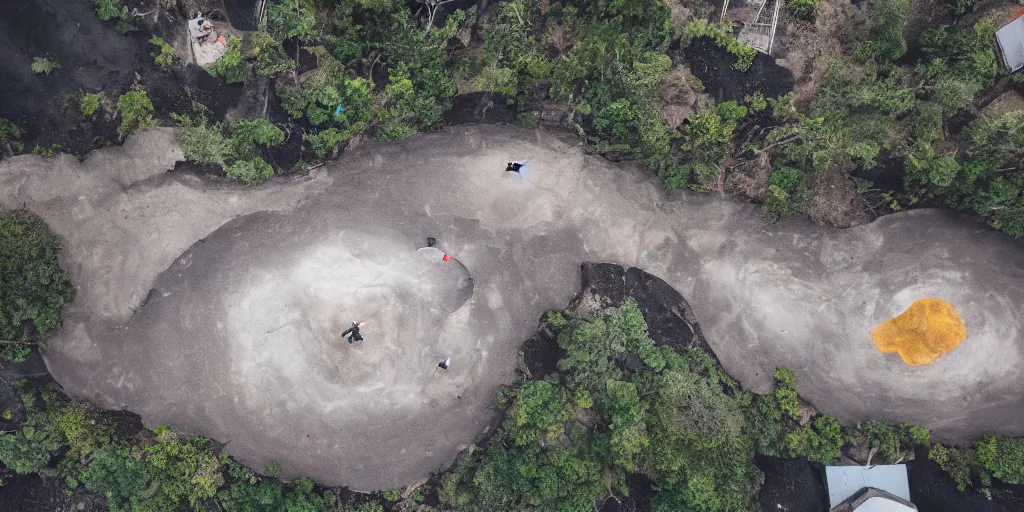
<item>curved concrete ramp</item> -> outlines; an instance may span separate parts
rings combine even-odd
[[[665,194],[650,176],[586,155],[570,136],[505,127],[457,127],[399,143],[370,143],[307,177],[280,179],[256,189],[203,180],[189,173],[165,173],[180,156],[171,131],[151,131],[81,162],[65,157],[47,160],[28,155],[0,163],[0,206],[34,209],[69,241],[64,260],[79,291],[61,330],[49,340],[48,365],[69,393],[140,413],[148,424],[162,423],[225,441],[231,454],[259,468],[269,459],[280,461],[285,477],[302,474],[363,490],[408,484],[447,464],[494,416],[489,408],[499,384],[513,381],[519,343],[531,334],[543,310],[563,307],[578,289],[580,262],[607,261],[646,269],[684,293],[725,368],[748,388],[766,392],[776,365],[796,370],[802,396],[846,422],[872,419],[923,424],[944,440],[965,440],[987,431],[1024,435],[1020,304],[1024,304],[1023,246],[977,222],[946,211],[922,210],[885,217],[870,225],[834,232],[797,219],[766,225],[755,206],[711,195]],[[941,298],[955,307],[966,324],[967,340],[928,366],[910,366],[876,349],[869,332],[922,298]],[[415,253],[430,235],[465,267],[433,263]],[[507,161],[528,158],[533,172],[525,181],[503,172]],[[353,321],[365,321],[363,342],[345,343],[339,333]],[[439,372],[436,364],[450,356],[451,369]]]

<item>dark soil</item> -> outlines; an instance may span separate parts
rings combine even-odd
[[[534,379],[541,379],[558,371],[557,362],[565,356],[566,352],[558,345],[555,337],[546,329],[542,327],[535,335],[522,344],[520,351],[523,355],[523,361],[528,372],[528,377]]]
[[[879,158],[876,166],[869,171],[859,170],[853,173],[855,177],[873,182],[872,188],[901,193],[905,192],[904,181],[904,177],[906,173],[904,162],[902,158],[892,156],[890,152],[885,152]]]
[[[238,30],[245,31],[254,31],[257,29],[255,16],[256,0],[224,0],[224,5],[227,12],[227,16],[232,27]]]
[[[760,90],[765,97],[774,98],[788,93],[793,90],[794,80],[792,72],[776,63],[775,59],[759,52],[750,68],[744,72],[731,68],[736,59],[725,50],[716,46],[707,38],[693,39],[692,43],[681,50],[682,56],[689,65],[693,75],[700,79],[706,91],[718,102],[733,100],[742,101],[744,97]]]
[[[609,498],[601,505],[600,512],[643,512],[651,510],[651,498],[653,494],[652,484],[654,483],[644,475],[634,474],[627,475],[627,484],[629,488],[629,496]]]
[[[919,447],[914,459],[907,464],[911,499],[921,512],[1017,512],[1024,511],[1024,486],[1008,484],[994,480],[990,500],[975,489],[971,488],[964,492],[958,490],[952,478],[941,469],[937,463],[928,460],[926,448]]]
[[[475,92],[456,96],[453,100],[452,108],[446,112],[444,122],[451,125],[466,124],[493,124],[512,123],[516,121],[516,112],[515,107],[510,105],[506,97],[500,94],[488,92]]]
[[[204,105],[212,119],[222,119],[227,110],[237,103],[242,91],[241,86],[230,86],[194,66],[163,73],[153,63],[149,39],[151,35],[141,23],[136,23],[141,30],[125,35],[118,33],[113,22],[103,22],[97,17],[92,0],[4,0],[0,5],[0,74],[0,116],[17,124],[23,131],[22,139],[28,151],[37,146],[60,145],[61,149],[81,157],[93,149],[120,141],[117,132],[118,121],[113,111],[118,97],[136,83],[145,88],[154,105],[156,117],[168,121],[170,112],[202,111]],[[92,120],[81,115],[79,103],[83,92],[104,93],[109,103]],[[32,72],[31,65],[34,57],[54,59],[61,67],[47,76]],[[161,26],[171,30],[176,24],[164,19]]]
[[[115,31],[112,23],[103,23],[94,13],[92,0],[4,0],[0,5],[0,66],[0,116],[18,124],[23,130],[23,139],[28,150],[35,145],[60,144],[63,149],[81,155],[106,141],[117,139],[116,123],[101,121],[91,122],[82,118],[76,101],[64,109],[64,97],[85,92],[105,92],[116,100],[117,95],[128,88],[135,79],[135,72],[150,61],[145,36],[135,33],[124,37]],[[45,57],[56,61],[61,67],[46,77],[32,72],[31,65],[34,57]]]
[[[3,479],[3,484],[0,488],[0,503],[4,512],[45,512],[64,511],[103,512],[107,511],[106,500],[101,496],[85,492],[76,492],[69,496],[65,494],[65,487],[62,479],[56,475],[42,476],[36,474],[11,476]]]
[[[764,457],[756,457],[755,464],[766,476],[758,497],[759,504],[764,512],[815,512],[829,510],[828,492],[821,466],[802,459],[784,459]]]

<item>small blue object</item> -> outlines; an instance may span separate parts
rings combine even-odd
[[[343,110],[343,105],[339,105],[336,110],[335,112],[335,116],[340,116]]]

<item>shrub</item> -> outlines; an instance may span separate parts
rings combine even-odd
[[[801,427],[787,436],[786,440],[790,456],[805,458],[813,462],[825,465],[834,464],[841,455],[841,450],[845,442],[841,427],[834,417],[830,415],[823,414],[816,417],[810,425]]]
[[[338,150],[341,144],[350,138],[344,131],[336,128],[330,128],[325,130],[315,131],[311,131],[303,133],[303,140],[311,144],[312,148],[318,157],[336,156]]]
[[[34,57],[30,68],[37,74],[48,75],[60,67],[56,61],[52,59],[40,57]]]
[[[734,101],[726,101],[713,108],[705,109],[690,117],[683,127],[683,139],[682,150],[691,152],[691,162],[685,166],[683,176],[669,176],[665,184],[670,188],[681,188],[689,177],[701,187],[705,187],[714,180],[718,173],[720,164],[730,149],[733,142],[733,135],[738,121],[747,115],[747,108],[739,105]]]
[[[795,374],[790,370],[786,368],[778,368],[774,374],[775,390],[775,396],[781,411],[794,420],[798,420],[800,417],[799,398],[796,390],[796,383]]]
[[[929,451],[929,459],[935,462],[948,474],[952,477],[957,484],[957,488],[962,492],[971,484],[971,469],[972,463],[970,453],[966,452],[954,447],[947,447],[940,444],[934,444]]]
[[[239,83],[243,83],[247,80],[249,73],[249,69],[248,65],[243,58],[241,49],[242,41],[239,37],[228,37],[228,48],[222,57],[206,68],[207,72],[216,77],[225,79],[228,84]]]
[[[120,0],[94,0],[97,14],[101,20],[106,21],[113,20],[117,20],[122,22],[130,18],[129,10],[121,4]]]
[[[799,170],[789,167],[780,167],[772,172],[769,179],[769,189],[762,210],[764,218],[770,222],[774,222],[783,217],[804,211],[810,201],[811,193],[805,182],[803,174]]]
[[[0,117],[0,149],[3,149],[6,154],[12,154],[17,151],[21,151],[24,147],[22,142],[19,140],[21,136],[21,131],[18,126],[6,119]]]
[[[59,237],[51,231],[42,219],[26,211],[11,211],[0,218],[0,340],[20,340],[26,337],[26,326],[32,325],[39,334],[54,329],[59,323],[64,306],[74,298],[74,290],[66,272],[59,266],[58,257],[62,244]],[[16,345],[4,344],[0,349],[0,358],[7,360],[23,359],[29,350]]]
[[[174,55],[174,48],[163,39],[157,36],[153,36],[149,41],[149,43],[156,46],[156,50],[154,54],[154,63],[162,69],[166,71],[173,65]]]
[[[813,20],[817,14],[820,4],[820,0],[787,0],[785,3],[786,10],[798,18],[806,20]]]
[[[743,101],[746,102],[749,109],[752,113],[758,114],[768,108],[768,100],[766,99],[761,91],[756,91],[754,94],[745,96]]]
[[[151,125],[154,109],[153,105],[145,91],[140,88],[133,88],[133,90],[126,92],[119,97],[117,104],[117,112],[121,118],[121,122],[118,128],[119,134],[123,137],[131,133],[148,128]]]
[[[1024,439],[992,435],[991,434],[984,437],[974,445],[978,460],[983,468],[989,472],[992,476],[1010,484],[1024,484]]]
[[[731,31],[729,23],[724,21],[719,25],[715,25],[704,19],[697,19],[685,26],[683,32],[683,41],[688,44],[693,39],[697,37],[707,37],[717,46],[724,49],[734,56],[736,60],[732,67],[740,71],[745,71],[749,69],[757,55],[757,51],[752,47],[736,40]]]
[[[33,152],[39,155],[47,158],[51,158],[57,155],[60,150],[61,146],[55,143],[48,146],[36,145]]]
[[[190,119],[183,117],[175,116],[175,118],[186,123],[179,132],[179,143],[186,159],[195,162],[208,165],[224,166],[231,157],[231,144],[221,133],[218,127],[208,125],[203,121],[192,123]]]
[[[250,47],[246,53],[246,58],[255,59],[254,66],[256,73],[262,76],[273,76],[285,71],[294,69],[296,63],[287,57],[280,42],[276,40],[264,30],[260,30],[251,34],[250,41]]]
[[[946,188],[953,185],[960,170],[960,165],[952,155],[937,156],[930,147],[926,147],[924,153],[920,158],[909,154],[905,165],[906,173],[906,181],[914,183],[919,183],[935,190]]]
[[[210,125],[203,119],[194,119],[187,116],[175,114],[171,115],[182,124],[179,141],[186,159],[208,165],[216,165],[222,167],[229,178],[251,185],[263,183],[273,176],[273,167],[260,157],[261,147],[273,147],[283,142],[285,133],[265,119],[235,121],[227,127],[228,136],[223,135],[220,126]]]
[[[83,117],[90,118],[94,116],[99,111],[103,94],[101,93],[84,93],[80,101],[80,109]]]

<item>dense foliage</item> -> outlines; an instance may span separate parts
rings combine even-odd
[[[51,330],[58,326],[63,308],[74,296],[74,290],[66,273],[59,265],[58,256],[62,243],[59,237],[50,230],[42,219],[26,211],[13,211],[0,215],[0,360],[22,360],[30,350],[34,336]]]
[[[654,510],[688,510],[719,511],[747,510],[754,506],[763,475],[753,464],[755,454],[806,458],[825,464],[835,462],[848,436],[832,416],[820,415],[802,427],[794,374],[784,369],[776,373],[777,391],[772,395],[757,395],[742,391],[701,349],[689,349],[680,353],[669,347],[655,347],[636,303],[630,299],[621,307],[589,318],[549,317],[549,326],[558,330],[558,343],[567,353],[558,364],[561,373],[542,380],[527,381],[503,392],[498,402],[509,406],[504,424],[486,444],[465,454],[453,471],[444,477],[440,494],[442,501],[458,510],[550,510],[593,510],[596,501],[610,495],[627,495],[626,476],[632,472],[644,474],[655,483]]]
[[[263,183],[273,176],[273,167],[261,157],[261,149],[275,146],[284,141],[284,133],[278,128],[265,119],[235,121],[224,126],[210,125],[205,120],[175,115],[182,124],[179,141],[186,159],[203,164],[220,166],[229,178],[251,185]]]
[[[207,510],[218,502],[228,512],[314,512],[346,509],[335,506],[337,495],[316,490],[312,481],[302,478],[289,485],[261,476],[231,460],[207,439],[176,434],[163,425],[150,432],[145,431],[131,440],[118,438],[118,426],[111,418],[85,404],[67,400],[48,388],[36,390],[22,380],[16,386],[20,391],[22,403],[22,429],[11,432],[0,432],[0,463],[20,474],[37,472],[54,465],[70,490],[82,488],[104,496],[111,512],[171,512]]]

